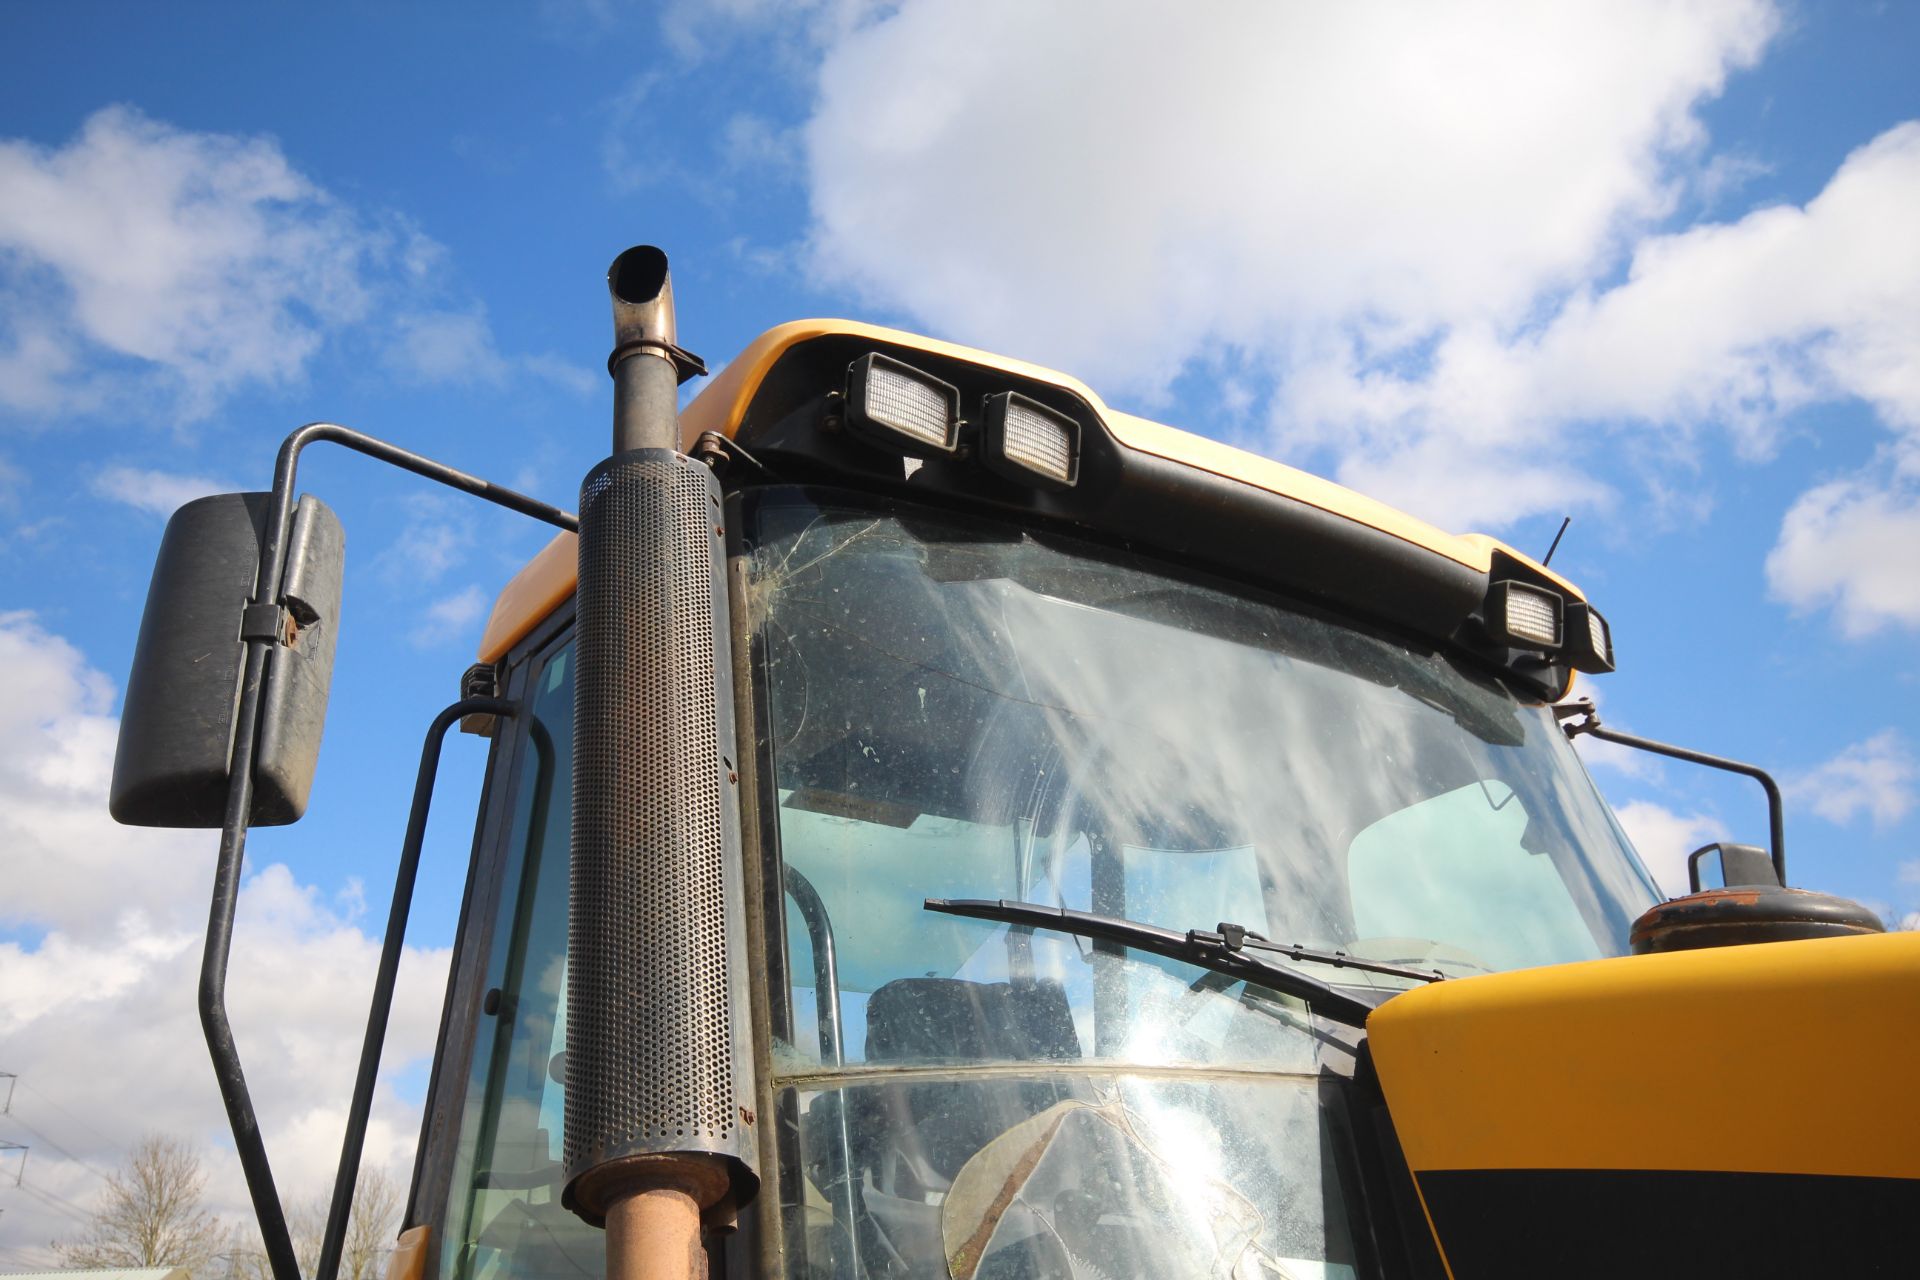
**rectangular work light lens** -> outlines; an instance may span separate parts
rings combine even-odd
[[[949,454],[955,449],[960,394],[953,386],[900,362],[875,353],[862,358],[849,368],[848,423],[855,433],[873,442],[917,456]]]
[[[1495,583],[1488,599],[1488,620],[1499,637],[1511,644],[1528,648],[1556,649],[1560,646],[1562,610],[1560,598],[1551,592],[1510,581]]]
[[[1080,427],[1076,421],[1025,396],[1010,392],[988,398],[983,423],[983,458],[991,468],[1020,483],[1065,488],[1076,483]]]
[[[1611,644],[1610,627],[1600,613],[1589,604],[1581,602],[1567,605],[1566,622],[1570,663],[1575,669],[1595,674],[1601,674],[1614,670],[1614,657]]]

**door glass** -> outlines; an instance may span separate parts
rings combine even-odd
[[[487,970],[487,1012],[481,1012],[447,1216],[441,1274],[466,1280],[598,1276],[604,1272],[603,1236],[562,1207],[566,953],[571,815],[573,687],[572,646],[556,649],[535,674],[531,718],[527,725],[511,837]]]

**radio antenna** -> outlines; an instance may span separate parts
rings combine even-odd
[[[1555,535],[1551,544],[1541,562],[1543,567],[1549,565],[1552,558],[1560,543],[1562,537],[1570,524],[1571,517],[1569,515],[1564,517],[1561,525]]]

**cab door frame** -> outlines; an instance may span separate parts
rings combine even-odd
[[[529,729],[526,715],[497,720],[485,775],[438,1033],[402,1228],[428,1227],[428,1259],[440,1259],[447,1208],[475,1049],[484,1014],[485,982],[511,842],[512,822],[521,800],[521,763],[527,749]],[[573,605],[570,599],[527,634],[502,660],[501,696],[524,707],[534,680],[571,633]],[[429,1261],[428,1275],[439,1274],[437,1263]]]

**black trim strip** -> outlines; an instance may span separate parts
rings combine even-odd
[[[1789,1277],[1913,1276],[1918,1266],[1914,1225],[1920,1218],[1920,1180],[1780,1173],[1626,1170],[1421,1171],[1416,1177],[1455,1280],[1499,1280],[1506,1277],[1614,1278]]]

